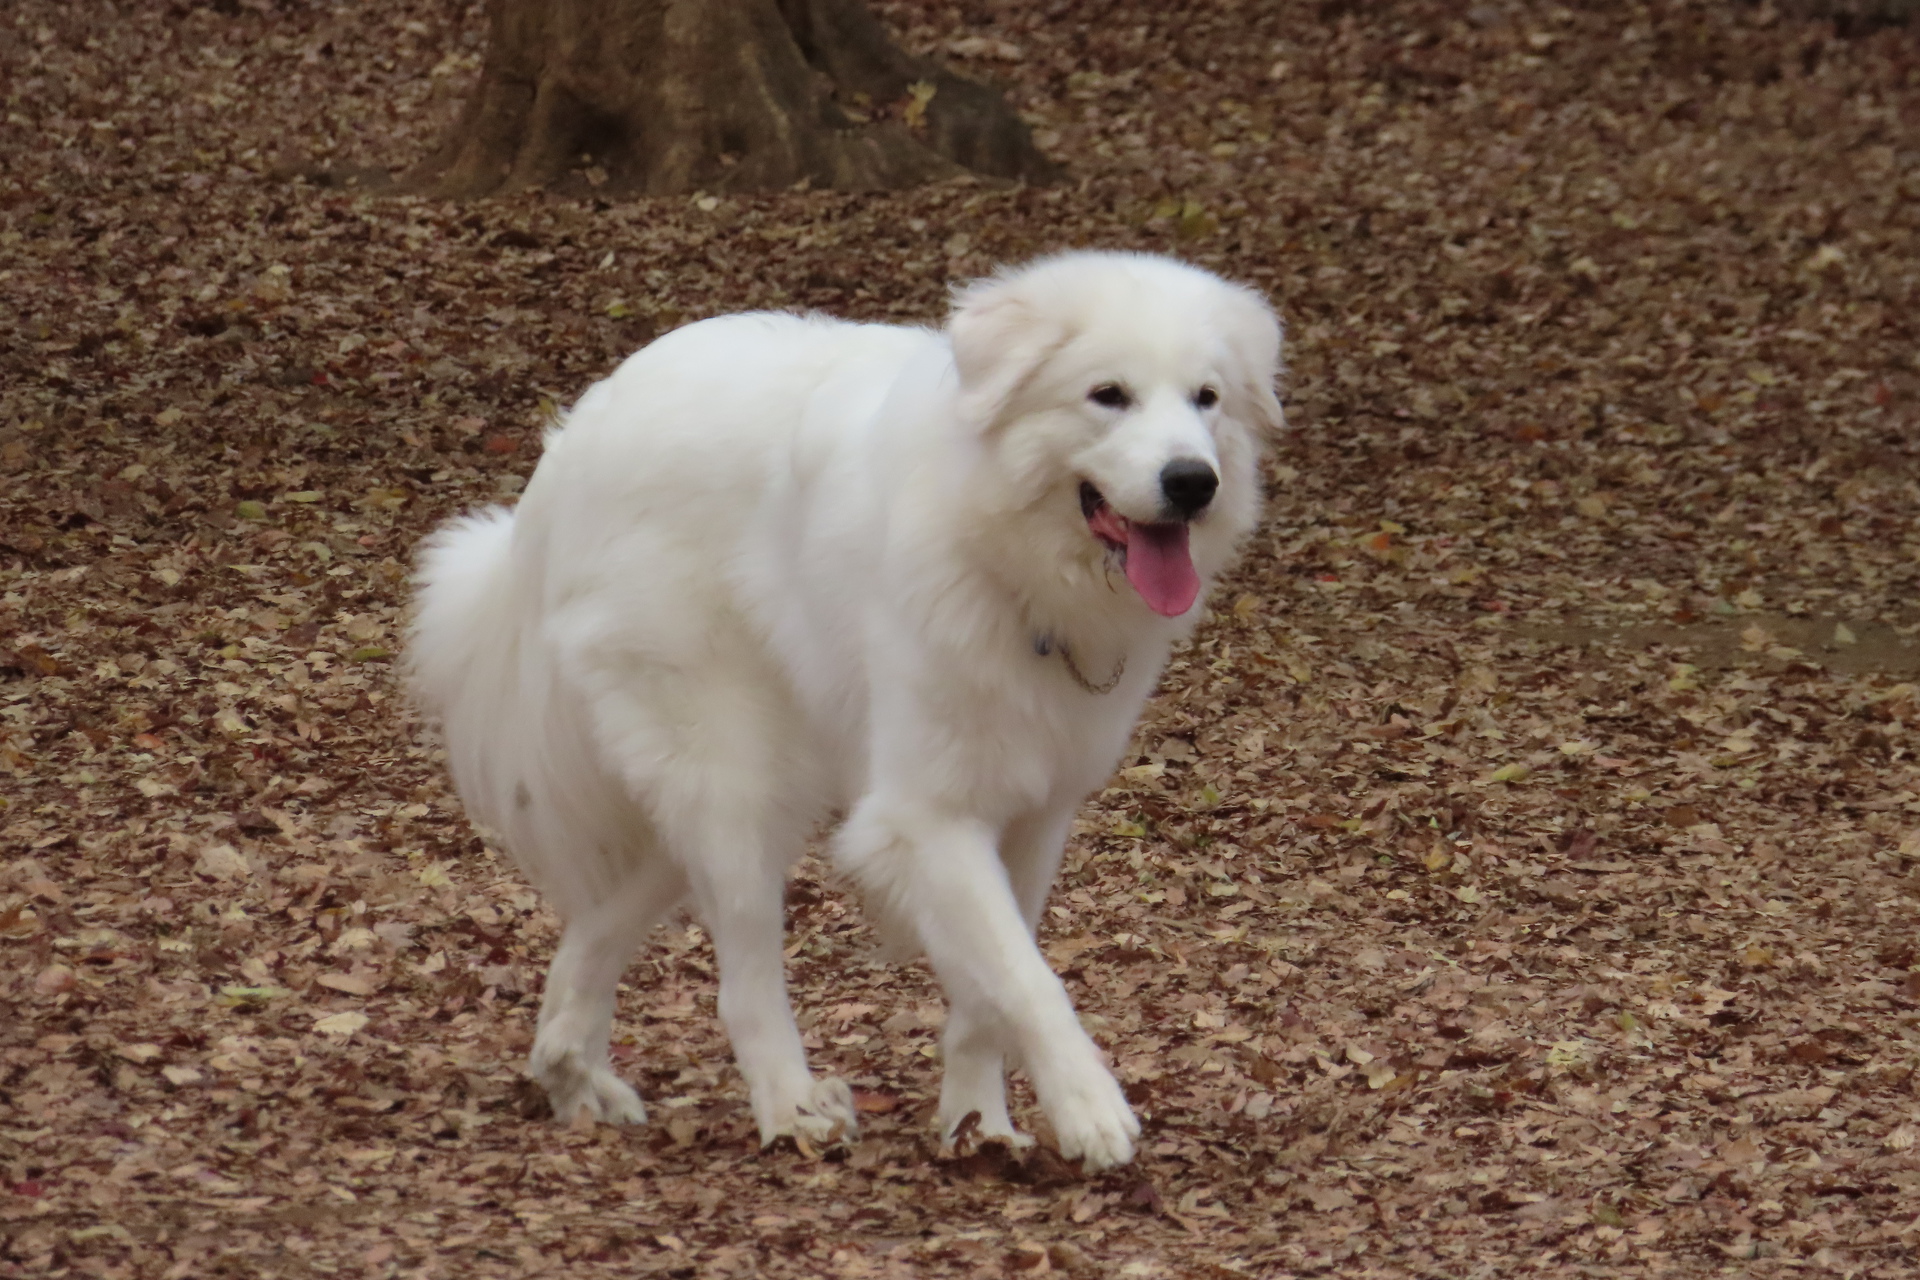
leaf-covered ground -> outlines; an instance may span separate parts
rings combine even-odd
[[[1859,7],[1825,20],[1741,4],[1608,5],[1590,13],[1514,3],[891,2],[883,11],[908,42],[1003,83],[1072,176],[1060,187],[575,202],[528,196],[462,207],[364,193],[427,149],[476,75],[483,20],[461,4],[12,0],[0,15],[0,1271],[3,1276],[963,1275],[1436,1277],[1920,1272],[1920,814],[1917,488],[1920,46]],[[819,307],[858,317],[936,321],[948,285],[1005,260],[1075,244],[1171,250],[1269,290],[1291,325],[1290,435],[1271,463],[1271,517],[1151,708],[1127,767],[1084,813],[1042,939],[1126,1080],[1147,1127],[1137,1165],[1093,1180],[991,1149],[944,1160],[928,1141],[941,1004],[922,967],[884,965],[854,904],[812,869],[794,889],[790,964],[816,1062],[855,1081],[868,1125],[850,1149],[758,1151],[713,1010],[712,958],[697,929],[678,923],[630,971],[616,1053],[655,1108],[647,1129],[556,1129],[518,1078],[555,920],[466,825],[394,681],[410,548],[445,513],[514,493],[535,462],[542,417],[659,330],[738,307]]]

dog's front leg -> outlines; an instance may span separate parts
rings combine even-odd
[[[1100,1051],[1082,1028],[1063,986],[1037,950],[1021,900],[996,847],[995,833],[982,823],[909,802],[871,796],[856,807],[838,839],[839,861],[860,883],[872,905],[921,943],[966,1027],[948,1041],[964,1050],[952,1103],[972,1101],[984,1120],[1010,1128],[999,1089],[995,1026],[1026,1070],[1066,1157],[1083,1159],[1090,1170],[1129,1162],[1140,1127]],[[986,1114],[996,1096],[1001,1098],[997,1116]]]
[[[1033,1139],[1015,1130],[1006,1107],[1004,1056],[1011,1038],[992,1006],[954,1000],[942,1039],[943,1075],[938,1118],[943,1140],[950,1139],[969,1114],[978,1113],[978,1136],[1006,1139],[1017,1146],[1029,1145]],[[1038,809],[1010,823],[1000,842],[1000,853],[1017,903],[1030,935],[1035,930],[1056,875],[1077,804],[1067,803]]]

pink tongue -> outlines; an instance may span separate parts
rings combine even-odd
[[[1179,522],[1143,524],[1127,522],[1125,575],[1148,605],[1161,615],[1171,617],[1182,615],[1192,606],[1199,592],[1200,583],[1189,553],[1187,524]]]

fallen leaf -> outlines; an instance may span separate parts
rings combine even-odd
[[[1303,1189],[1303,1193],[1314,1209],[1320,1212],[1333,1212],[1354,1207],[1356,1201],[1352,1194],[1343,1187],[1308,1186]]]
[[[76,980],[74,972],[64,965],[54,964],[43,968],[35,979],[35,990],[44,995],[56,995],[69,991],[75,986]]]
[[[902,110],[902,119],[910,129],[919,130],[925,127],[927,109],[936,95],[936,86],[928,81],[917,81],[908,86],[908,98]]]
[[[227,881],[245,879],[251,876],[252,868],[246,858],[229,843],[216,843],[204,847],[193,869],[200,874],[218,880]]]
[[[321,1017],[313,1023],[313,1030],[328,1036],[343,1039],[350,1037],[365,1027],[370,1019],[366,1014],[354,1010]]]

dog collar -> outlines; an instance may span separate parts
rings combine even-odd
[[[1057,650],[1070,676],[1082,689],[1091,694],[1102,695],[1111,692],[1123,677],[1126,667],[1126,653],[1121,654],[1110,676],[1103,683],[1095,684],[1082,672],[1066,642],[1057,639],[1049,632],[1035,632],[1032,639],[1033,649],[1036,655],[1044,659]]]

